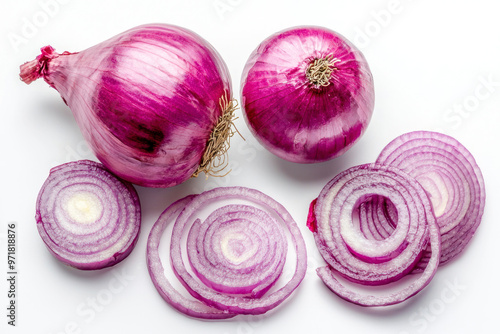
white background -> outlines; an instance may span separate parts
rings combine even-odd
[[[156,0],[130,1],[25,0],[2,2],[0,10],[0,150],[0,242],[0,325],[2,333],[57,333],[215,333],[219,334],[258,333],[491,333],[498,331],[499,269],[498,263],[500,227],[497,209],[500,202],[499,150],[500,136],[500,6],[493,0],[444,1],[416,0],[339,1],[208,0],[204,1]],[[153,22],[173,23],[191,29],[212,43],[226,61],[233,79],[233,88],[238,98],[240,76],[248,55],[268,35],[291,26],[307,24],[321,25],[337,31],[350,39],[363,51],[371,67],[375,82],[376,102],[373,118],[365,135],[349,152],[334,161],[313,165],[301,165],[282,161],[261,148],[249,132],[242,117],[236,123],[246,141],[234,137],[230,153],[232,173],[223,179],[194,179],[172,189],[149,189],[137,187],[143,206],[143,227],[139,242],[129,258],[115,268],[96,272],[81,272],[61,265],[47,251],[36,230],[34,218],[36,196],[51,167],[62,162],[86,158],[95,159],[86,146],[69,110],[57,93],[41,80],[27,86],[18,79],[19,65],[38,56],[40,47],[50,44],[58,51],[80,51],[134,26]],[[423,292],[402,305],[383,309],[365,309],[348,304],[331,293],[316,276],[314,268],[323,263],[305,223],[309,203],[335,174],[353,165],[374,161],[381,149],[393,138],[405,132],[418,129],[440,130],[457,138],[472,152],[483,172],[486,184],[487,203],[481,226],[465,253],[455,261],[440,269],[431,283]],[[287,207],[300,226],[308,247],[310,268],[302,284],[287,302],[268,315],[210,322],[189,318],[175,311],[161,299],[150,281],[145,262],[145,245],[150,228],[161,212],[173,201],[188,194],[219,186],[251,186],[270,195]],[[7,327],[6,236],[8,222],[17,224],[18,242],[17,328]]]

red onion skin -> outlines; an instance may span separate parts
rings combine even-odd
[[[373,113],[374,103],[374,90],[372,76],[366,60],[360,51],[341,35],[322,27],[305,26],[292,28],[279,32],[267,38],[251,54],[244,68],[241,85],[241,103],[247,123],[253,134],[265,148],[279,157],[292,162],[305,163],[313,163],[329,160],[339,156],[348,150],[364,133]],[[331,54],[340,60],[335,66],[329,85],[325,87],[312,84],[305,74],[308,67],[314,60],[323,58]]]
[[[21,66],[21,77],[28,83],[35,79],[33,74],[28,73],[29,67],[40,66],[39,73],[47,83],[57,90],[72,111],[83,135],[99,160],[109,169],[121,178],[139,185],[151,187],[172,187],[190,178],[200,164],[210,134],[221,114],[219,99],[224,96],[231,99],[231,79],[226,65],[215,49],[206,41],[196,34],[186,29],[166,24],[152,24],[136,27],[81,52],[57,54],[51,47],[42,48],[42,55],[35,61]]]

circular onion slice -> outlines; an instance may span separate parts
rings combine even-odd
[[[298,226],[283,206],[268,196],[256,190],[242,187],[215,188],[198,195],[192,195],[176,202],[164,211],[152,228],[148,239],[147,254],[148,267],[153,282],[162,297],[176,309],[189,316],[208,319],[232,317],[237,314],[262,314],[281,304],[298,286],[304,277],[307,269],[307,258],[305,244]],[[185,297],[175,289],[165,276],[165,270],[159,255],[160,238],[171,221],[175,222],[171,233],[170,256],[173,271],[186,289],[196,300]],[[296,254],[295,271],[293,275],[283,286],[269,291],[277,282],[283,271],[286,260],[287,248],[287,236],[291,240]],[[210,203],[219,207],[213,211],[203,220],[197,217]],[[220,206],[219,202],[226,202],[230,200],[244,201],[245,204],[228,204]],[[182,245],[184,241],[190,270],[185,265]]]
[[[324,187],[316,201],[312,203],[308,225],[313,232],[318,249],[328,265],[317,270],[318,275],[333,292],[350,302],[364,306],[381,306],[399,303],[418,293],[430,282],[436,271],[439,262],[440,246],[440,236],[430,202],[424,190],[416,180],[397,168],[376,164],[367,164],[353,167],[339,174]],[[367,285],[380,285],[396,281],[410,272],[418,261],[429,243],[432,252],[428,262],[421,276],[403,289],[385,296],[365,295],[354,291],[341,284],[334,275],[338,274],[352,282]],[[387,237],[376,238],[374,233],[367,237],[362,230],[359,213],[363,211],[363,203],[381,199],[392,203],[387,205],[390,217],[397,217],[397,223]]]
[[[87,159],[63,164],[59,166],[52,168],[39,193],[36,206],[36,217],[37,227],[40,235],[50,251],[56,258],[68,265],[83,270],[93,270],[113,266],[127,257],[135,246],[140,231],[141,213],[139,198],[133,186],[128,183],[122,181],[105,169],[102,164]]]
[[[388,144],[382,151],[377,159],[377,163],[390,165],[403,170],[414,178],[423,186],[431,201],[440,230],[442,241],[441,264],[445,264],[461,253],[470,241],[479,225],[484,211],[485,199],[485,186],[481,172],[472,155],[465,147],[454,138],[440,133],[425,131],[416,131],[401,135]],[[428,260],[430,251],[427,250],[417,270],[422,270]]]
[[[261,210],[250,206],[242,205],[232,205],[223,207],[215,211],[203,223],[198,218],[190,229],[187,244],[187,249],[189,260],[194,271],[203,283],[216,291],[227,294],[247,295],[251,297],[260,297],[270,288],[282,272],[286,256],[287,242],[278,222]]]

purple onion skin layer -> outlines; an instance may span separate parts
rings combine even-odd
[[[169,187],[177,185],[190,178],[200,164],[210,134],[221,114],[219,99],[224,96],[231,100],[231,79],[226,65],[215,49],[205,40],[198,35],[184,28],[165,24],[150,24],[136,27],[78,53],[56,54],[51,46],[42,48],[42,53],[36,60],[21,66],[21,76],[27,84],[41,75],[48,84],[57,90],[72,111],[83,135],[99,160],[116,175],[132,183],[150,187]],[[29,67],[37,67],[37,73],[28,73]]]
[[[286,160],[299,163],[313,163],[325,161],[339,156],[347,151],[364,133],[372,116],[374,105],[374,95],[373,78],[365,58],[357,48],[341,35],[326,28],[310,26],[289,28],[265,39],[251,54],[243,70],[241,85],[241,103],[247,124],[253,134],[265,148],[277,156]],[[325,86],[312,84],[305,74],[311,62],[331,55],[339,60],[335,65],[336,69],[332,73],[329,85]]]
[[[52,168],[38,195],[36,206],[36,220],[38,232],[52,255],[66,265],[82,270],[97,270],[113,266],[127,258],[135,247],[140,233],[141,217],[141,208],[139,198],[135,189],[130,183],[121,180],[104,168],[102,164],[88,160],[81,160],[63,164]],[[68,195],[78,195],[82,193],[91,193],[100,199],[102,211],[96,221],[89,221],[82,224],[71,219],[66,210]]]

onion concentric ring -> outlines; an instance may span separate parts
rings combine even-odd
[[[88,160],[81,160],[64,164],[53,168],[41,189],[38,196],[36,207],[36,220],[39,233],[48,248],[54,256],[66,264],[79,269],[86,270],[100,269],[114,265],[128,256],[136,244],[140,229],[141,215],[139,199],[135,190],[131,184],[122,181],[105,169],[102,164]]]
[[[445,264],[460,254],[465,248],[475,233],[480,223],[484,211],[485,199],[485,186],[481,171],[472,155],[462,144],[452,137],[440,133],[427,131],[415,131],[398,136],[384,148],[377,159],[377,163],[390,165],[403,170],[414,178],[423,186],[431,201],[442,238],[441,264]],[[418,270],[422,269],[429,257],[429,250],[425,253]]]
[[[311,207],[309,226],[313,232],[318,249],[328,265],[317,270],[318,275],[333,292],[350,302],[364,306],[381,306],[399,303],[418,293],[430,282],[438,267],[440,255],[440,235],[430,202],[423,188],[416,180],[397,168],[378,164],[368,164],[353,167],[339,174],[324,187],[316,201]],[[397,210],[397,224],[388,237],[381,238],[367,237],[355,213],[362,212],[361,206],[367,201],[372,201],[378,197],[391,202],[394,207],[388,211]],[[421,276],[406,287],[396,292],[383,296],[364,295],[346,287],[334,276],[338,274],[350,281],[365,285],[380,285],[396,281],[411,271],[419,260],[428,243],[430,245],[431,255]]]
[[[148,238],[147,257],[149,271],[153,282],[162,297],[177,310],[190,316],[207,319],[226,318],[239,314],[262,314],[281,304],[298,286],[304,277],[307,268],[305,244],[298,226],[283,206],[268,196],[256,190],[242,187],[215,188],[202,194],[188,196],[174,203],[163,212],[153,227]],[[175,289],[165,276],[165,269],[160,258],[159,251],[161,236],[173,220],[170,250],[170,259],[174,273],[186,289],[196,300],[185,297]],[[282,273],[285,264],[287,251],[287,235],[293,246],[297,256],[294,275],[283,286],[269,291],[276,284]],[[208,205],[216,203],[218,207],[204,219],[197,217]],[[219,206],[219,201],[244,200],[245,204],[228,204]],[[185,239],[186,256],[190,265],[189,269],[183,257],[183,243]]]

